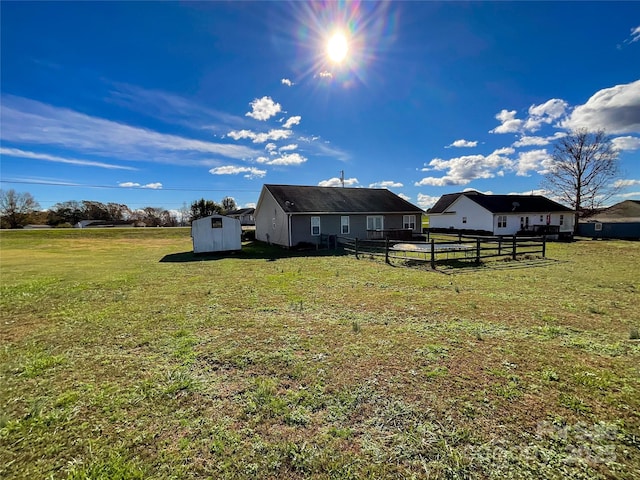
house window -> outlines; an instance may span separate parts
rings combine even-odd
[[[562,213],[559,218],[559,225],[564,225],[564,216]]]
[[[498,222],[497,227],[500,228],[506,228],[507,226],[507,216],[505,215],[499,215],[498,218]]]
[[[383,216],[367,216],[367,230],[383,230]]]
[[[319,236],[320,234],[320,217],[311,217],[311,235],[314,236]]]
[[[462,223],[465,224],[467,223],[467,217],[462,217]]]
[[[341,216],[341,234],[349,234],[350,230],[349,220],[349,216]]]
[[[595,223],[594,228],[595,231],[602,231],[602,223]]]
[[[403,215],[403,228],[406,229],[415,230],[416,220],[416,216],[414,215]]]
[[[211,220],[211,228],[221,228],[223,227],[222,218],[220,217],[213,217]]]
[[[544,216],[542,215],[540,215],[540,222],[541,224],[544,220]]]

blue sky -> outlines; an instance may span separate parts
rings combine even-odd
[[[386,187],[426,210],[443,194],[470,189],[499,194],[539,192],[553,140],[575,127],[606,128],[620,152],[621,192],[611,202],[640,197],[640,3],[593,2],[451,3],[423,2],[363,3],[241,2],[223,3],[113,2],[1,2],[1,187],[30,192],[44,209],[67,199],[125,203],[134,209],[149,206],[177,209],[202,197],[218,201],[228,194],[241,206],[256,204],[262,184],[336,185],[343,170],[346,186]],[[342,31],[349,47],[345,58],[337,63],[327,56],[327,41],[337,31]]]

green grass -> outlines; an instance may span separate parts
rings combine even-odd
[[[640,344],[635,340],[640,312],[640,243],[587,241],[548,244],[548,261],[499,262],[445,273],[385,264],[383,260],[314,253],[290,253],[263,245],[246,245],[239,255],[193,257],[188,229],[0,231],[0,477],[72,479],[305,478],[636,478],[640,467]]]

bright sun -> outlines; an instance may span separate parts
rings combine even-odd
[[[331,61],[335,63],[340,63],[346,58],[349,48],[345,35],[341,32],[337,32],[330,38],[327,44],[327,53]]]

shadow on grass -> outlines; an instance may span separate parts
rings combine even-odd
[[[342,256],[346,254],[341,250],[313,249],[288,250],[278,246],[270,245],[260,242],[255,241],[242,244],[242,250],[238,251],[222,252],[216,252],[200,254],[195,254],[193,251],[170,254],[166,255],[160,259],[160,263],[182,263],[191,262],[214,261],[231,258],[238,259],[263,259],[267,261],[274,261],[286,258],[328,256]]]
[[[439,266],[438,270],[442,273],[451,274],[468,273],[480,271],[515,270],[520,269],[544,267],[561,263],[563,261],[546,258],[525,258],[514,260],[508,259],[495,261],[491,261],[478,264],[474,262],[468,262],[460,261],[444,263]]]

